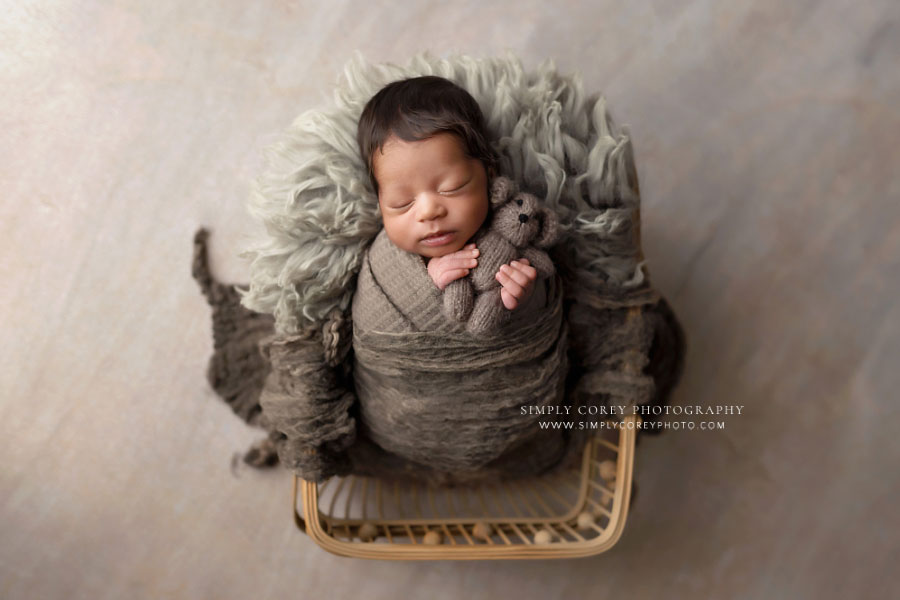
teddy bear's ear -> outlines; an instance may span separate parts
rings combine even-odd
[[[494,179],[491,186],[491,190],[490,203],[492,207],[496,207],[505,203],[517,191],[515,183],[507,177],[499,176]]]
[[[547,248],[553,245],[558,239],[560,231],[558,218],[554,212],[546,208],[541,208],[539,213],[541,221],[541,227],[540,232],[536,239],[533,241],[533,245],[540,248]]]

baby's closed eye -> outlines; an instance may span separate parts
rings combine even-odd
[[[471,181],[471,179],[467,180],[467,181],[460,183],[451,184],[450,189],[443,191],[438,192],[444,194],[451,194],[461,190],[468,185]]]

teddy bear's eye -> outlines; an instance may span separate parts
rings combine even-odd
[[[518,199],[517,198],[516,203],[518,206],[522,206],[523,205],[523,201],[522,199]]]

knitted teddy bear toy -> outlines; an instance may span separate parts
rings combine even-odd
[[[443,291],[443,311],[448,318],[467,323],[466,330],[474,336],[484,336],[497,330],[510,315],[503,305],[500,292],[501,286],[494,276],[500,266],[520,258],[526,258],[538,273],[538,280],[554,276],[555,268],[547,253],[540,249],[549,247],[556,242],[559,234],[558,218],[533,195],[518,191],[514,182],[507,177],[497,177],[491,185],[490,205],[494,213],[487,227],[483,227],[472,239],[479,251],[478,265],[471,270],[469,275],[451,282]]]

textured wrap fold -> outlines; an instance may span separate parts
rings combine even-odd
[[[348,377],[349,367],[344,361],[348,353],[350,342],[349,325],[336,310],[320,330],[308,329],[299,334],[289,335],[275,334],[261,341],[259,348],[270,369],[259,397],[265,427],[275,432],[275,445],[281,463],[310,480],[321,481],[335,474],[347,475],[352,467],[346,451],[356,440],[356,420],[351,414],[356,399]]]

